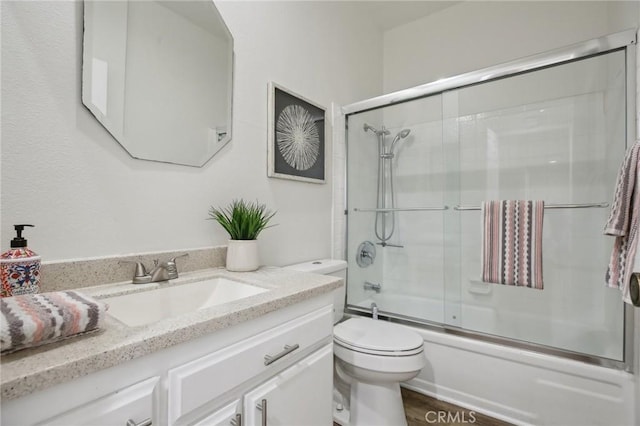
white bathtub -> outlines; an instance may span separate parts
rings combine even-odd
[[[528,425],[551,425],[558,426],[581,425],[633,426],[638,424],[635,403],[635,376],[624,371],[592,365],[586,363],[430,330],[416,326],[406,326],[423,336],[427,365],[416,378],[403,385],[408,388],[515,424]],[[377,303],[383,310],[401,312],[405,315],[420,317],[426,309],[442,308],[440,303],[414,297],[381,293],[374,296]],[[540,328],[556,334],[548,337],[561,340],[563,336],[580,336],[576,331],[553,325]],[[476,321],[491,321],[492,314],[481,310],[477,312],[466,312],[465,315],[477,315]],[[369,299],[358,305],[369,307],[373,300]],[[586,340],[595,338],[587,333],[583,336]]]

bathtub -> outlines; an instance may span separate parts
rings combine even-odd
[[[537,352],[466,337],[424,327],[404,324],[403,325],[421,335],[425,342],[426,366],[416,378],[403,384],[407,388],[518,425],[582,425],[632,426],[638,424],[635,397],[635,377],[627,372]],[[442,302],[404,295],[380,293],[357,304],[368,309],[375,300],[382,311],[401,312],[408,316],[420,317],[425,311],[443,318]],[[539,328],[553,334],[548,336],[551,342],[566,339],[573,335],[583,345],[593,344],[593,339],[607,339],[606,332],[597,336],[568,327],[580,327],[576,324],[568,325],[550,324]],[[463,313],[473,323],[485,326],[495,323],[497,314],[485,308],[470,306]],[[502,317],[499,324],[506,324],[502,333],[514,324]]]

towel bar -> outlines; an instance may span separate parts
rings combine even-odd
[[[388,212],[411,211],[440,211],[447,210],[450,208],[447,206],[440,207],[426,207],[404,208],[379,208],[372,209],[354,208],[353,211],[358,212]]]
[[[599,203],[595,203],[573,204],[545,204],[544,209],[562,209],[585,208],[605,208],[609,206],[609,202],[601,202]],[[481,206],[464,206],[458,205],[453,207],[454,210],[459,211],[477,210],[481,210]]]

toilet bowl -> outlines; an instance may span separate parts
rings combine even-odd
[[[350,407],[349,426],[402,426],[407,424],[400,391],[400,382],[414,378],[426,364],[423,348],[424,341],[418,334],[399,325],[367,318],[352,318],[334,326],[334,342],[335,368],[339,370],[337,374],[350,384]]]
[[[343,319],[346,290],[344,286],[334,292],[334,378],[334,420],[343,426],[407,426],[399,383],[414,378],[426,364],[423,348],[424,341],[421,336],[403,326],[369,318],[351,318],[339,323]],[[288,266],[288,269],[336,276],[346,279],[346,261],[325,259]]]

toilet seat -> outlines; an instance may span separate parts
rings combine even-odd
[[[422,352],[424,342],[421,336],[416,333],[401,326],[383,321],[378,321],[366,318],[351,318],[339,324],[334,327],[334,343],[344,348],[365,354],[381,356],[398,357],[415,355]]]
[[[412,350],[402,351],[378,351],[360,347],[358,346],[349,344],[345,342],[339,340],[334,337],[334,344],[342,347],[346,349],[365,354],[372,355],[393,357],[404,356],[409,356],[421,353],[423,351],[423,347],[421,346]]]

